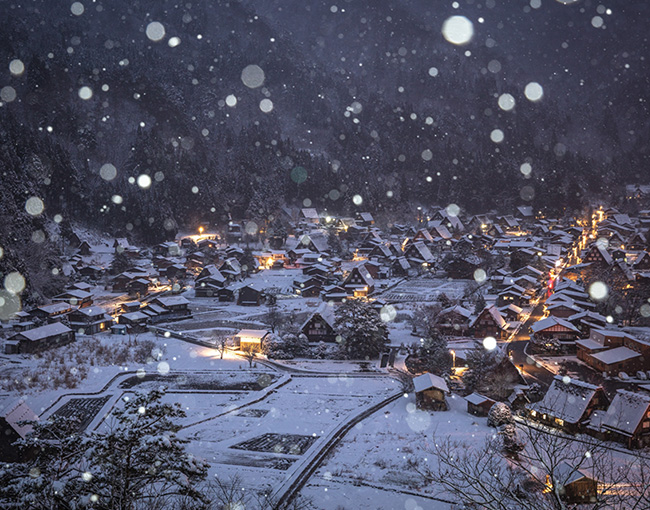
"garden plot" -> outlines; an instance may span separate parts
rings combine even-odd
[[[163,385],[169,390],[206,391],[258,391],[267,387],[277,380],[277,375],[264,372],[236,371],[213,371],[198,373],[178,373],[160,374],[152,373],[135,375],[121,382],[118,387],[127,389],[134,388],[138,390],[147,390],[156,389]]]
[[[380,401],[399,390],[399,383],[388,377],[334,377],[295,377],[288,383],[278,388],[249,409],[245,407],[185,429],[179,434],[190,440],[189,450],[213,463],[211,471],[221,476],[239,475],[246,488],[255,488],[260,478],[260,470],[265,470],[264,479],[271,483],[280,482],[291,474],[293,462],[309,454],[313,443],[359,412],[363,408]],[[246,411],[267,410],[265,414]]]
[[[380,295],[380,298],[386,301],[394,303],[405,302],[431,302],[436,300],[440,294],[445,293],[451,300],[462,298],[467,286],[471,281],[469,280],[459,280],[437,279],[422,278],[402,282],[395,287]]]
[[[277,453],[295,455],[302,455],[314,442],[319,437],[315,435],[309,436],[294,434],[283,434],[267,433],[247,440],[232,446],[231,448],[256,452]]]
[[[52,415],[78,420],[77,430],[80,432],[84,431],[110,399],[113,395],[109,395],[93,398],[73,398],[69,400],[56,410]]]
[[[469,448],[477,448],[482,445],[487,435],[493,434],[495,430],[487,427],[486,420],[466,413],[466,400],[456,395],[448,399],[450,410],[445,412],[429,412],[416,409],[413,395],[391,404],[356,426],[339,444],[324,465],[320,467],[303,491],[305,495],[319,494],[318,500],[322,508],[333,509],[349,500],[355,501],[355,509],[378,509],[377,501],[382,501],[386,492],[380,487],[389,488],[395,492],[400,493],[401,506],[391,506],[387,504],[383,508],[401,508],[406,500],[420,495],[425,498],[432,497],[453,500],[452,496],[443,494],[440,487],[425,484],[419,476],[407,465],[410,458],[429,458],[427,449],[432,443],[433,437],[465,442]],[[427,504],[417,503],[424,508],[451,508],[444,503],[433,501]],[[365,506],[356,504],[367,499],[357,497],[357,489],[362,493],[374,493]],[[331,506],[322,505],[324,489],[331,498]],[[364,486],[362,491],[354,486]]]

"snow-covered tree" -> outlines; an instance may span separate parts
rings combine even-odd
[[[525,443],[521,437],[515,424],[511,423],[507,423],[500,427],[498,434],[502,445],[503,450],[507,455],[515,456],[525,447]]]
[[[452,356],[449,350],[446,338],[436,330],[432,330],[432,335],[422,340],[420,344],[416,349],[414,355],[407,358],[406,363],[407,367],[410,371],[415,373],[428,372],[438,375],[448,375],[452,366]]]
[[[468,390],[473,391],[482,386],[487,378],[496,368],[501,360],[501,352],[499,349],[489,350],[485,349],[483,345],[477,344],[474,349],[468,350],[466,358],[468,369],[463,376],[463,380]]]
[[[79,502],[83,493],[80,487],[82,471],[80,462],[84,450],[83,439],[78,432],[78,421],[54,415],[47,420],[33,423],[32,433],[18,444],[26,461],[22,463],[3,463],[0,467],[0,508],[11,510],[48,510],[52,509],[65,510],[74,508]]]
[[[123,250],[115,252],[115,253],[110,264],[109,270],[111,274],[116,275],[121,273],[127,270],[130,266],[131,262],[126,254],[125,254]]]
[[[336,311],[335,329],[341,333],[343,350],[350,359],[369,359],[378,357],[383,351],[388,341],[388,333],[386,325],[381,319],[377,311],[371,307],[369,303],[356,299],[345,301]]]
[[[107,421],[108,429],[86,435],[79,432],[78,423],[54,415],[48,421],[35,423],[33,433],[20,443],[28,460],[25,464],[4,464],[0,470],[0,507],[8,509],[49,510],[70,510],[89,507],[100,510],[137,510],[141,508],[164,508],[181,499],[204,504],[204,498],[198,487],[207,475],[207,463],[185,451],[187,441],[175,435],[181,427],[175,422],[186,415],[179,404],[163,403],[164,390],[155,390],[125,399],[122,407],[114,411]]]
[[[510,407],[506,404],[502,402],[495,402],[490,409],[487,418],[487,422],[488,426],[495,427],[499,427],[513,422],[512,413]]]
[[[106,432],[94,433],[86,440],[87,448],[83,460],[87,465],[86,480],[88,493],[97,495],[97,508],[133,510],[143,503],[156,504],[161,508],[176,498],[182,497],[198,502],[203,501],[203,496],[197,485],[204,480],[207,474],[207,462],[185,451],[185,446],[189,441],[176,436],[180,428],[177,421],[187,416],[179,403],[163,403],[164,390],[153,390],[145,393],[138,393],[124,401],[123,407],[115,410],[108,421],[109,428]]]

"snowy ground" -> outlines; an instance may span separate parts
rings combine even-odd
[[[450,509],[451,505],[440,500],[453,501],[453,496],[442,494],[439,487],[424,484],[417,474],[407,467],[407,459],[413,456],[424,458],[434,436],[465,442],[469,447],[482,445],[486,436],[495,430],[487,427],[486,420],[466,413],[466,401],[457,395],[448,399],[450,410],[443,412],[428,412],[415,409],[414,395],[410,395],[387,406],[355,427],[336,448],[334,452],[314,475],[301,493],[318,501],[318,508],[325,510],[335,510],[340,507],[363,510],[398,509],[405,508]]]

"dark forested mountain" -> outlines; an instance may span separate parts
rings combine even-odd
[[[443,3],[426,0],[262,0],[177,2],[168,0],[53,1],[48,0],[2,1],[0,21],[0,162],[2,174],[0,213],[17,241],[4,230],[1,243],[9,252],[13,243],[29,243],[34,229],[58,213],[64,221],[83,221],[117,234],[129,231],[149,242],[161,239],[181,225],[195,225],[198,220],[266,216],[282,203],[310,203],[333,210],[353,210],[352,195],[361,195],[365,207],[392,210],[423,204],[455,202],[470,212],[531,202],[537,209],[577,208],[589,195],[608,194],[625,183],[648,180],[649,101],[647,23],[650,7],[646,1],[532,1],[464,0]],[[449,16],[465,16],[473,25],[473,38],[465,45],[452,44],[443,38],[442,25]],[[44,218],[27,215],[23,204],[32,195],[44,200]],[[530,82],[540,84],[544,97],[532,102],[525,94]],[[151,177],[150,187],[137,186],[141,175]],[[241,75],[249,65],[257,66],[250,77]]]

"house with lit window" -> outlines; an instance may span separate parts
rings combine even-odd
[[[623,444],[630,449],[650,446],[650,396],[625,390],[619,388],[607,410],[595,412],[589,424],[588,433],[604,440],[612,440]]]
[[[364,297],[374,292],[375,282],[367,268],[362,264],[352,269],[343,283],[343,287],[348,293],[357,297]]]
[[[262,349],[264,340],[272,333],[266,330],[247,329],[243,329],[235,334],[233,344],[236,349],[244,351],[249,349],[255,352],[260,352]]]
[[[79,333],[87,335],[92,335],[103,332],[109,331],[113,323],[112,317],[106,314],[106,312],[102,307],[93,306],[79,309],[71,312],[67,315],[67,321],[70,328]]]
[[[558,375],[554,379],[543,399],[539,402],[528,404],[526,408],[526,414],[532,420],[561,429],[570,433],[576,433],[584,430],[593,412],[598,409],[606,409],[609,403],[606,395],[602,387],[589,384],[567,376],[563,377]]]
[[[553,474],[546,474],[546,485],[545,492],[553,491],[557,485],[561,499],[567,503],[571,504],[590,503],[597,499],[598,482],[589,471],[569,464],[569,462],[562,460],[553,468]]]
[[[453,336],[466,336],[469,327],[471,316],[471,311],[459,305],[455,305],[441,310],[438,316],[438,323],[437,327],[442,334]]]

